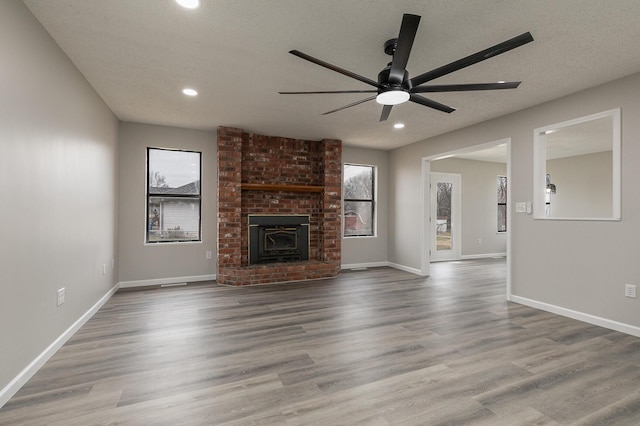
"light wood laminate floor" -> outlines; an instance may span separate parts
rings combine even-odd
[[[345,272],[337,279],[304,283],[235,288],[206,285],[117,293],[0,411],[0,425],[438,425],[640,425],[640,339],[505,301],[505,263],[503,258],[432,264],[432,277],[423,278],[387,267]]]

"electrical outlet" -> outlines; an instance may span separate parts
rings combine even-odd
[[[212,251],[206,251],[206,258],[207,260],[211,260],[212,258]]]
[[[478,244],[481,245],[482,243],[482,239],[480,238],[478,238]]]
[[[64,287],[57,290],[57,306],[61,306],[65,301],[65,287]]]
[[[625,297],[632,298],[636,298],[636,285],[629,284],[625,284]]]
[[[106,275],[106,264],[101,265],[103,266],[103,275]]]

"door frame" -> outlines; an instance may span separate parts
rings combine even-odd
[[[511,138],[507,138],[441,153],[436,155],[427,156],[422,158],[421,183],[422,190],[421,235],[420,243],[421,257],[420,274],[423,276],[429,276],[430,268],[430,257],[429,252],[431,241],[431,227],[429,223],[431,208],[430,183],[431,161],[443,159],[454,155],[468,152],[472,152],[503,144],[507,144],[507,201],[507,264],[506,300],[510,301],[512,293],[512,244],[511,240],[512,232],[513,203],[512,192],[513,185],[511,177],[511,165],[512,161]]]

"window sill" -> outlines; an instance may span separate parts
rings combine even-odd
[[[145,241],[144,246],[155,247],[174,246],[179,245],[192,245],[203,244],[202,240],[198,240],[200,241],[177,241],[155,242],[146,242]]]

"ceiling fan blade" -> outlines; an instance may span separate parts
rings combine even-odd
[[[301,52],[297,50],[290,50],[289,53],[306,60],[331,70],[352,78],[375,87],[381,87],[377,82],[344,69],[328,63]]]
[[[518,36],[489,48],[448,64],[415,77],[410,80],[410,87],[414,87],[437,78],[461,69],[498,55],[533,41],[532,35],[528,32]]]
[[[367,102],[376,98],[376,96],[372,96],[352,103],[348,105],[326,112],[320,115],[326,115],[343,110],[363,103]]]
[[[382,111],[379,122],[385,121],[387,120],[390,114],[392,107],[392,105],[384,105]]]
[[[412,88],[410,93],[421,93],[444,92],[469,91],[491,90],[510,89],[514,89],[518,87],[521,82],[500,82],[498,83],[487,83],[465,84],[436,85],[420,86]]]
[[[389,83],[399,85],[403,82],[406,68],[411,50],[417,31],[421,17],[416,15],[408,14],[404,14],[397,42],[397,47],[394,53],[391,67],[388,79]]]
[[[456,109],[421,96],[413,94],[410,94],[410,100],[414,102],[443,112],[450,113],[456,110]]]
[[[376,93],[379,91],[375,90],[346,90],[342,91],[312,91],[290,92],[277,92],[280,94],[333,94],[356,93]]]

